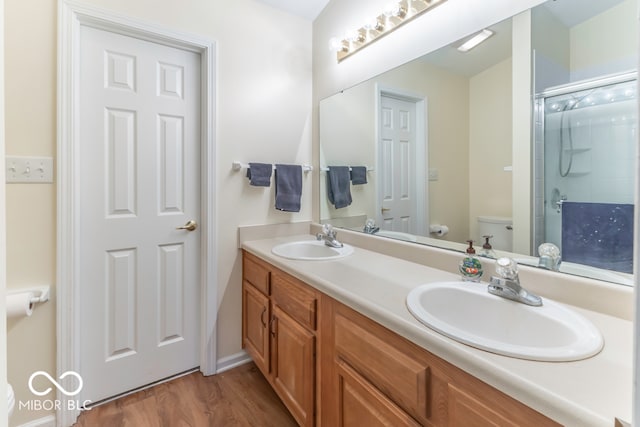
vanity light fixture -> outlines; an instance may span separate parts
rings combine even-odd
[[[488,29],[484,29],[468,40],[457,48],[460,52],[467,52],[474,48],[486,40],[494,34],[494,32]]]
[[[381,14],[371,19],[360,28],[348,31],[344,36],[332,38],[329,43],[331,51],[335,52],[337,56],[337,61],[339,62],[381,37],[391,32],[418,16],[447,0],[400,0],[387,6]]]

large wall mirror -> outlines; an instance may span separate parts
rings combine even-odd
[[[336,226],[381,236],[462,251],[472,239],[479,254],[490,256],[510,255],[522,264],[539,265],[538,248],[541,243],[553,243],[561,252],[559,271],[624,284],[632,285],[633,214],[638,116],[637,81],[638,45],[637,0],[554,0],[487,28],[493,35],[473,49],[463,52],[457,49],[474,34],[320,101],[320,219]],[[523,120],[515,120],[514,95],[518,93],[528,93],[532,107]],[[531,166],[524,179],[515,179],[513,153],[525,152]],[[358,183],[344,183],[345,166],[358,173]],[[526,126],[527,140],[514,138],[516,126]],[[523,51],[531,54],[525,69],[516,59]],[[530,197],[527,205],[513,196],[524,190]],[[492,250],[481,249],[488,235]],[[524,27],[530,36],[522,37]]]

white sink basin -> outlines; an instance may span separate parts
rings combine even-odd
[[[309,241],[296,241],[277,245],[272,248],[272,253],[285,258],[297,260],[330,260],[345,257],[353,253],[353,247],[344,243],[343,248],[334,248],[328,246],[322,241],[307,240]]]
[[[598,353],[603,348],[603,339],[598,329],[589,321],[581,315],[553,301],[544,298],[542,307],[534,307],[502,298],[488,293],[486,284],[459,281],[434,283],[422,285],[410,291],[407,297],[407,305],[410,312],[421,322],[433,329],[455,340],[480,349],[507,356],[538,361],[572,361],[588,358]]]

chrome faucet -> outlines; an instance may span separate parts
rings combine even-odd
[[[521,286],[519,280],[516,262],[512,259],[504,257],[496,260],[496,272],[497,276],[492,276],[488,286],[488,292],[492,294],[518,302],[533,306],[542,306],[542,299],[538,296],[528,291]]]
[[[366,220],[364,229],[363,230],[364,232],[369,234],[373,234],[379,231],[379,227],[375,225],[375,220],[370,218]]]
[[[317,234],[316,237],[318,241],[324,240],[325,245],[336,248],[342,248],[343,244],[336,239],[337,232],[333,228],[331,224],[325,223],[322,228],[322,232]]]
[[[539,259],[538,266],[550,270],[555,271],[559,271],[561,260],[560,249],[555,245],[551,243],[542,243],[538,248]]]

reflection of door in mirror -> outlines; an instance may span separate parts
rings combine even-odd
[[[377,214],[377,220],[383,230],[397,231],[413,234],[423,234],[428,222],[426,215],[425,202],[428,198],[425,192],[424,180],[423,173],[418,172],[423,170],[426,140],[424,129],[424,114],[417,115],[417,111],[424,111],[424,101],[385,92],[381,92],[379,99],[379,142],[377,168],[377,205],[381,207]]]

